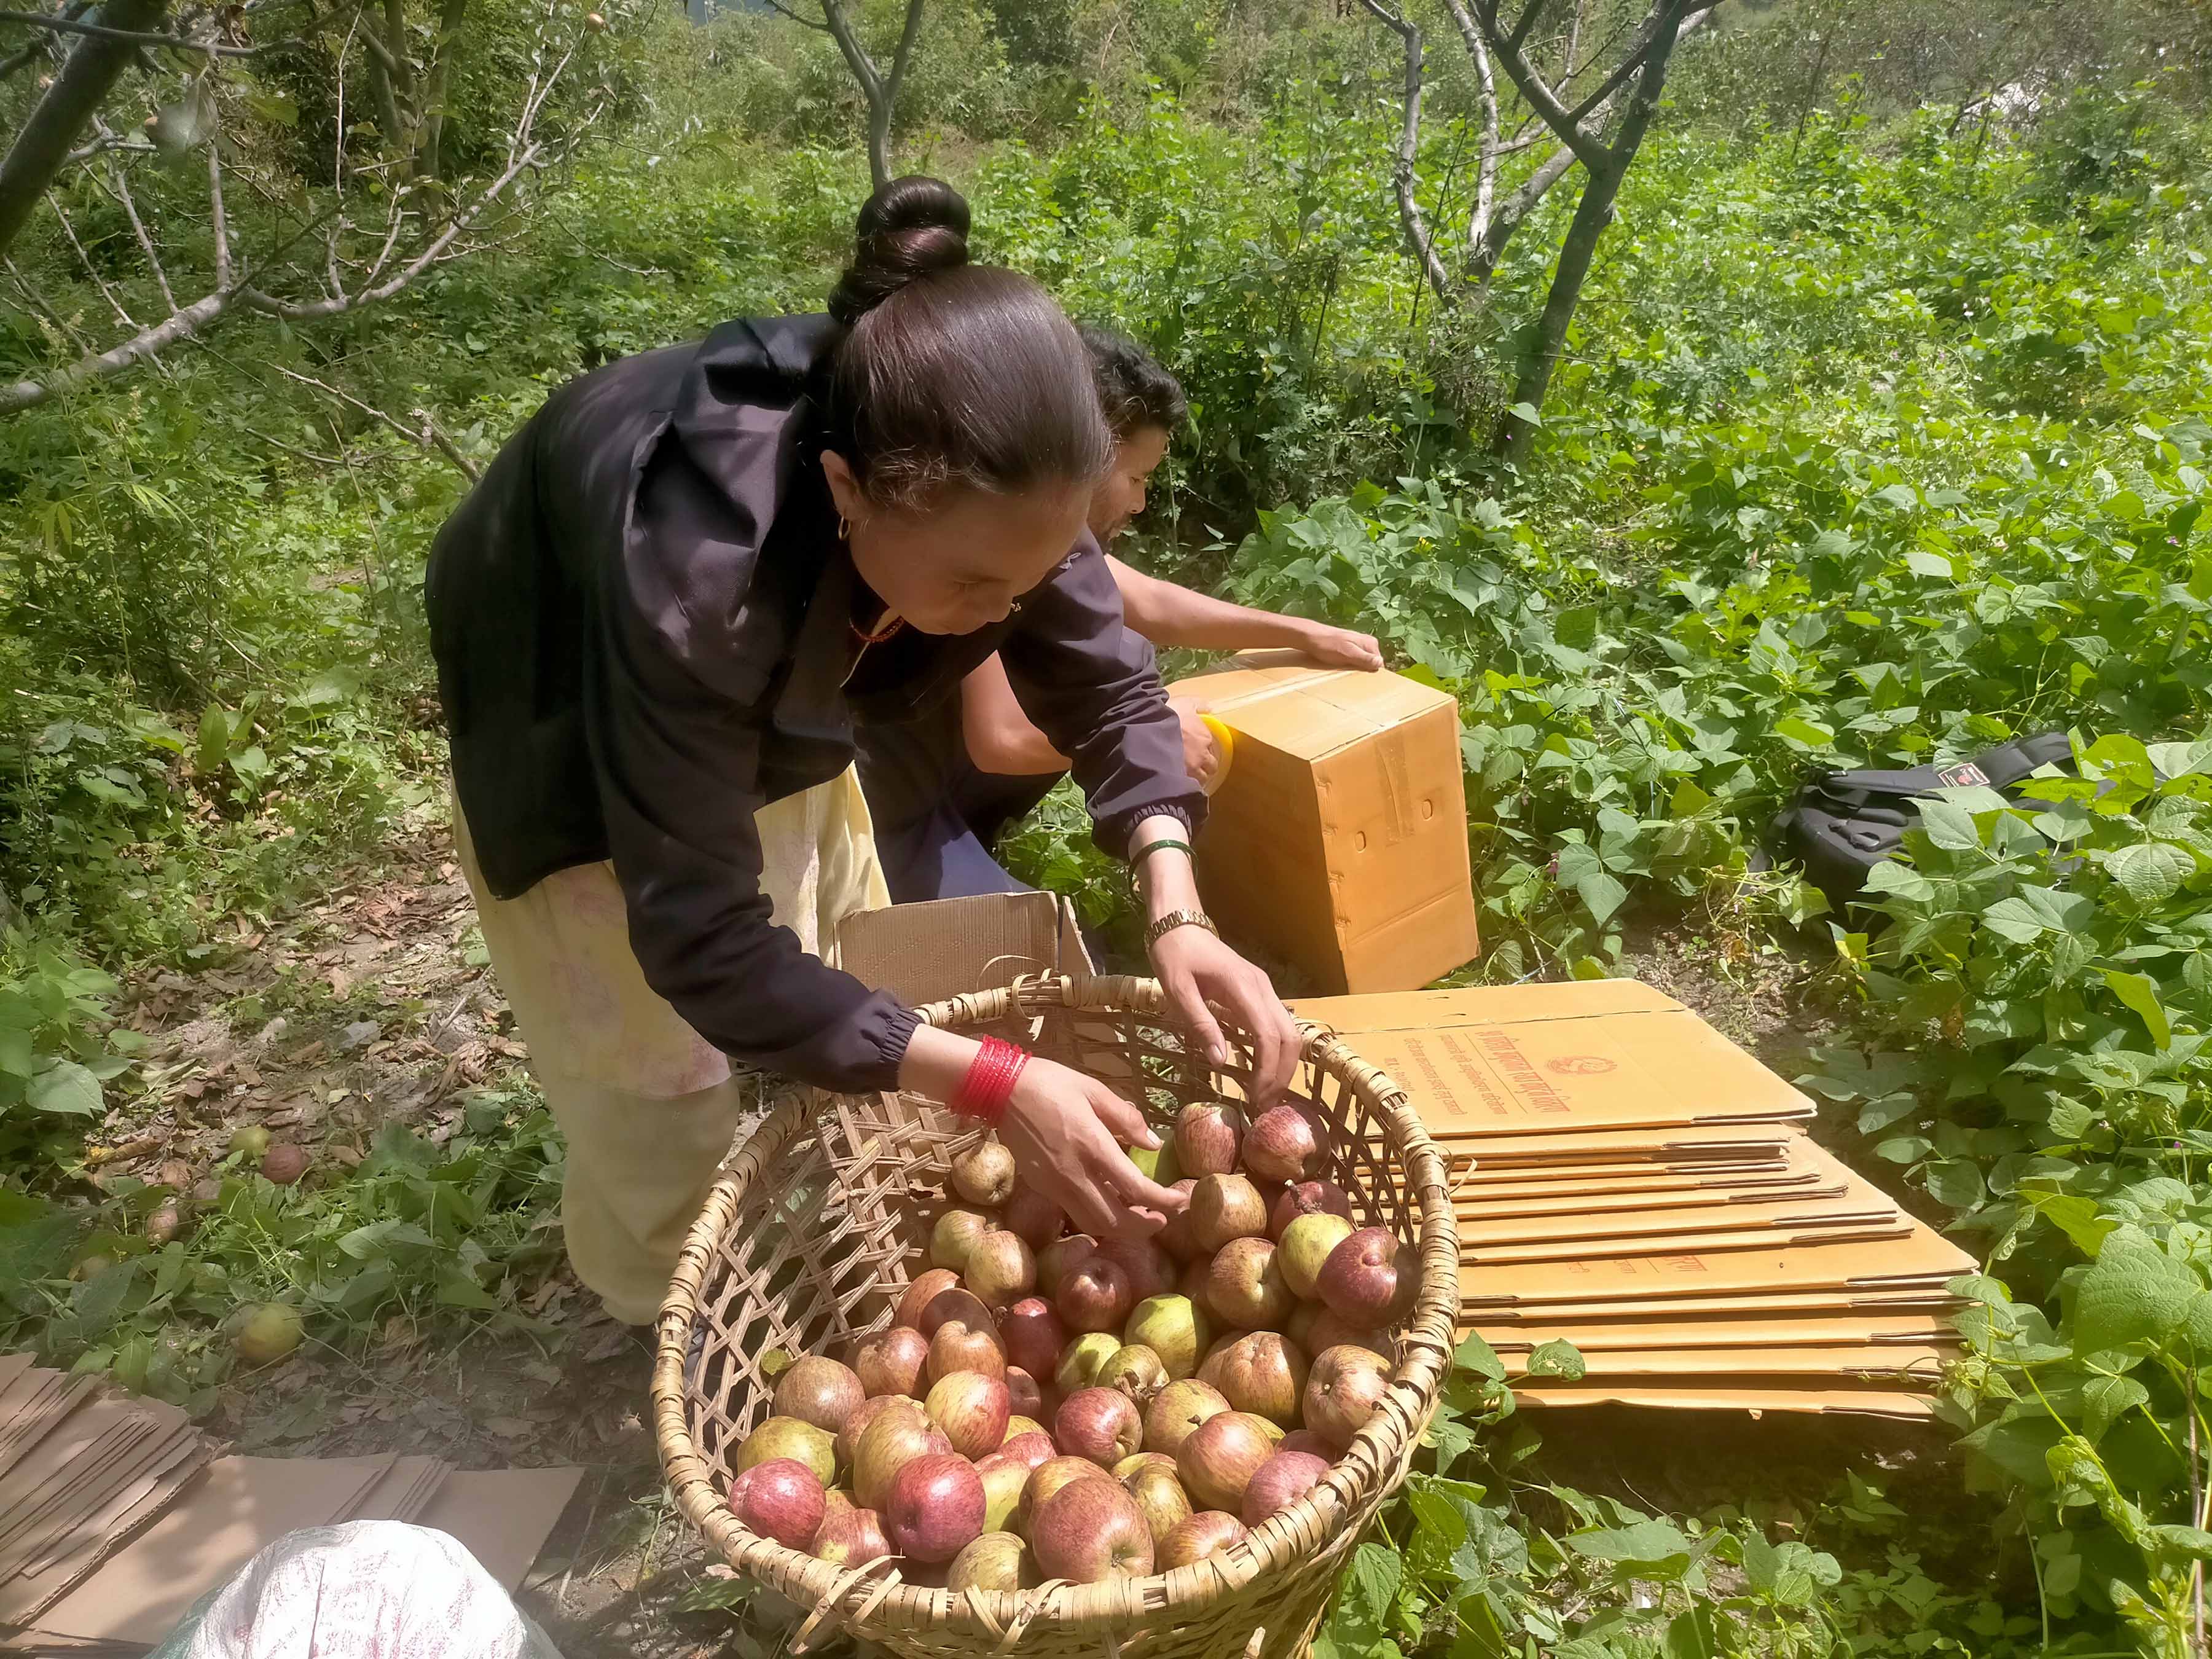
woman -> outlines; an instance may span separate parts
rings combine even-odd
[[[788,923],[799,906],[764,884],[760,814],[799,799],[831,844],[866,848],[866,815],[850,781],[854,720],[911,716],[996,650],[1031,716],[1073,761],[1105,847],[1138,866],[1155,969],[1211,1059],[1228,1057],[1211,1003],[1253,1040],[1257,1100],[1279,1094],[1296,1060],[1296,1030],[1261,973],[1220,944],[1198,906],[1187,842],[1204,808],[1147,648],[1124,629],[1112,579],[1084,520],[1112,449],[1077,333],[1042,289],[1015,273],[968,262],[966,203],[935,179],[889,184],[861,210],[855,253],[823,318],[732,322],[701,343],[627,359],[561,388],[508,445],[436,539],[427,584],[432,635],[451,737],[460,827],[491,954],[570,1151],[563,1205],[572,1261],[619,1318],[648,1320],[740,1106],[688,1037],[744,1063],[841,1091],[902,1088],[991,1117],[1026,1176],[1090,1232],[1128,1236],[1158,1225],[1180,1196],[1142,1177],[1118,1143],[1154,1144],[1137,1110],[1069,1068],[919,1025],[914,1012],[810,956]],[[637,1026],[638,1042],[591,1047],[594,1020]],[[605,945],[617,897],[630,953]]]

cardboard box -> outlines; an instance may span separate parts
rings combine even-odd
[[[834,963],[874,988],[889,989],[912,1007],[981,990],[1004,988],[1021,977],[1037,975],[1087,976],[1094,970],[1070,904],[1049,893],[1032,892],[928,902],[854,914],[839,925]]]
[[[1925,1395],[1881,1389],[1796,1389],[1739,1385],[1722,1377],[1701,1381],[1685,1379],[1661,1385],[1547,1383],[1513,1390],[1517,1404],[1540,1407],[1606,1405],[1671,1410],[1741,1411],[1755,1419],[1767,1412],[1822,1415],[1865,1415],[1904,1421],[1927,1421],[1936,1417],[1935,1401]]]
[[[1316,668],[1284,653],[1247,653],[1234,668],[1178,682],[1172,694],[1197,699],[1232,733],[1231,763],[1197,842],[1197,878],[1208,911],[1226,930],[1289,959],[1329,992],[1408,990],[1429,983],[1471,960],[1480,949],[1470,868],[1458,708],[1450,696],[1398,675]]]
[[[1299,1000],[1289,1005],[1297,1016],[1332,1027],[1355,1052],[1405,1088],[1433,1136],[1448,1142],[1482,1142],[1492,1137],[1577,1136],[1592,1153],[1606,1146],[1598,1132],[1787,1121],[1812,1117],[1814,1103],[1676,1000],[1632,980],[1605,981]],[[1478,1166],[1490,1163],[1490,1153],[1474,1145]]]

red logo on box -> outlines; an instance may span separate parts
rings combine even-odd
[[[1591,1054],[1556,1056],[1545,1062],[1546,1068],[1556,1074],[1570,1076],[1588,1076],[1602,1074],[1617,1069],[1617,1062],[1610,1058]]]

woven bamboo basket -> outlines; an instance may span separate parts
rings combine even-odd
[[[743,1437],[769,1413],[772,1386],[763,1368],[783,1356],[842,1352],[852,1339],[886,1325],[910,1275],[926,1267],[929,1226],[942,1206],[951,1160],[981,1138],[978,1128],[913,1097],[809,1095],[786,1103],[731,1158],[689,1237],[659,1322],[653,1407],[662,1464],[680,1510],[733,1569],[787,1597],[804,1615],[794,1651],[840,1632],[905,1659],[1013,1655],[1035,1659],[1290,1659],[1308,1653],[1348,1555],[1385,1498],[1401,1483],[1449,1367],[1459,1297],[1456,1227],[1443,1160],[1399,1088],[1323,1029],[1308,1025],[1293,1092],[1334,1126],[1329,1175],[1350,1193],[1358,1222],[1388,1227],[1418,1249],[1423,1280],[1385,1405],[1313,1492],[1214,1558],[1158,1576],[1023,1590],[956,1593],[910,1583],[896,1557],[850,1570],[782,1547],[744,1528],[724,1501]],[[1217,1073],[1166,1018],[1162,990],[1147,979],[1036,979],[930,1006],[922,1018],[945,1028],[999,1035],[1112,1083],[1164,1124],[1189,1102],[1233,1097],[1249,1054]]]

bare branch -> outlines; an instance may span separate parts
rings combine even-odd
[[[106,299],[118,319],[127,328],[135,330],[141,326],[130,315],[111,287],[91,261],[77,235],[68,215],[58,197],[52,203],[56,217],[83,270]]]
[[[1549,0],[1528,0],[1520,21],[1514,29],[1505,44],[1508,48],[1517,52],[1522,49],[1542,12],[1546,9]]]
[[[80,40],[48,88],[23,121],[0,165],[0,253],[9,250],[66,161],[80,133],[105,101],[118,76],[131,59],[131,51],[121,43],[98,39]],[[125,25],[159,21],[167,0],[111,0],[102,13]]]
[[[1404,69],[1402,121],[1392,181],[1407,241],[1430,285],[1440,300],[1449,304],[1454,297],[1449,276],[1436,252],[1432,235],[1419,200],[1418,163],[1423,91],[1423,46],[1420,28],[1412,19],[1392,12],[1378,0],[1361,0],[1365,8],[1400,37],[1403,50]]]
[[[892,69],[885,84],[886,102],[895,102],[897,92],[908,69],[924,10],[924,0],[908,0],[900,40],[896,49]]]
[[[122,207],[167,304],[173,310],[177,304],[166,272],[152,240],[141,218],[122,169],[111,162],[108,170],[112,192]]]
[[[1606,147],[1571,118],[1557,94],[1521,49],[1518,34],[1510,39],[1502,34],[1498,20],[1498,0],[1472,0],[1474,14],[1480,23],[1486,41],[1528,104],[1587,167],[1601,167],[1607,155]],[[1541,4],[1541,0],[1531,0],[1529,13],[1523,15],[1523,26]]]
[[[67,16],[0,9],[0,23],[13,23],[135,46],[157,46],[219,56],[249,58],[295,43],[292,39],[261,45],[241,46],[222,42],[106,26]]]
[[[419,407],[410,412],[421,424],[419,429],[408,427],[392,415],[329,383],[273,363],[269,366],[288,380],[318,389],[352,408],[372,417],[410,442],[444,456],[473,483],[481,477],[481,469],[441,429],[428,411]]]
[[[0,387],[0,412],[12,412],[47,402],[60,392],[118,374],[179,341],[187,339],[228,309],[234,295],[219,289],[175,313],[163,321],[107,351],[87,356],[45,380],[26,380]]]
[[[802,15],[781,3],[781,0],[765,0],[770,9],[803,27],[824,33],[831,33],[827,24]]]
[[[154,154],[156,147],[148,141],[104,131],[95,140],[70,152],[65,159],[67,166],[82,163],[104,153],[114,152]]]
[[[228,289],[232,283],[232,254],[228,219],[224,203],[219,143],[212,136],[208,144],[209,187],[216,280],[217,289]]]

